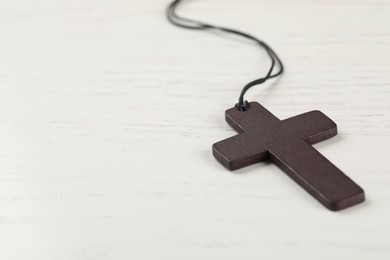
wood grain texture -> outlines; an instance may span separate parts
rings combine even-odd
[[[224,111],[235,103],[242,86],[250,80],[265,74],[269,64],[266,54],[254,45],[240,39],[209,33],[180,30],[167,23],[163,12],[169,1],[135,0],[74,0],[13,0],[0,3],[0,259],[78,260],[83,259],[335,259],[390,259],[390,176],[388,162],[390,139],[390,2],[386,0],[321,0],[317,1],[213,0],[188,1],[180,11],[183,15],[243,30],[258,36],[272,46],[287,66],[282,78],[250,91],[247,99],[259,102],[281,118],[288,118],[304,111],[321,110],[338,124],[339,136],[314,146],[364,188],[368,196],[366,203],[338,213],[328,212],[273,165],[264,163],[229,173],[212,157],[210,145],[234,134],[223,118]]]

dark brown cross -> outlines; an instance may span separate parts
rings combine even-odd
[[[226,121],[240,134],[213,144],[213,155],[226,167],[232,171],[265,160],[270,160],[284,171],[296,182],[325,206],[331,210],[337,211],[354,205],[364,201],[364,191],[346,175],[315,149],[311,145],[335,136],[337,132],[337,127],[335,123],[320,111],[312,111],[284,120],[280,120],[257,102],[251,102],[247,111],[242,112],[234,107],[226,111]]]

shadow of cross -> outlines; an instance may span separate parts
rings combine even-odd
[[[213,153],[217,160],[230,170],[235,170],[265,160],[270,160],[284,171],[296,182],[325,206],[331,210],[337,211],[354,205],[364,201],[364,191],[346,175],[310,145],[334,137],[337,133],[337,127],[335,123],[320,111],[312,111],[284,120],[280,120],[258,103],[251,102],[247,111],[242,112],[234,107],[226,111],[226,121],[240,134],[213,144]]]

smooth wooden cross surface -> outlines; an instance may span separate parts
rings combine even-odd
[[[284,171],[296,182],[325,206],[331,210],[340,210],[354,205],[364,201],[364,191],[346,175],[315,149],[311,145],[335,136],[337,132],[337,127],[335,123],[320,111],[312,111],[284,120],[280,120],[257,102],[251,102],[247,111],[242,112],[234,107],[226,111],[226,121],[240,134],[213,144],[213,155],[226,167],[232,171],[265,160],[270,160]]]

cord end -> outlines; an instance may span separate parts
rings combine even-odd
[[[248,110],[249,108],[249,104],[246,100],[241,103],[240,102],[235,104],[235,106],[239,111],[243,112]]]

